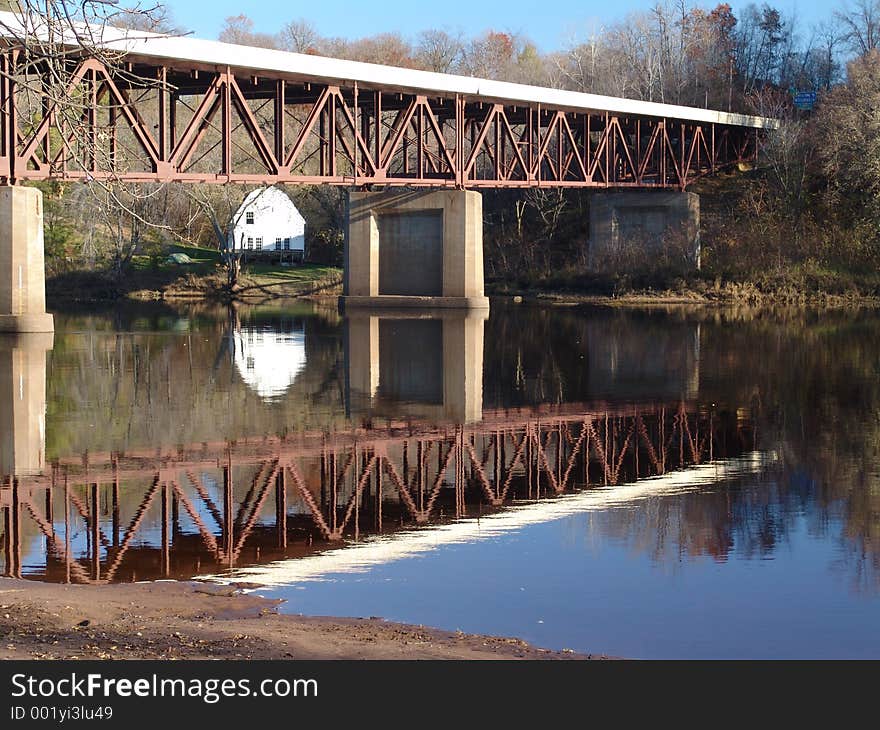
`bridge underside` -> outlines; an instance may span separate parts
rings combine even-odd
[[[554,108],[538,103],[512,103],[437,92],[432,95],[360,86],[355,81],[337,85],[282,75],[257,76],[187,61],[130,61],[114,68],[95,58],[72,59],[63,83],[53,82],[42,62],[29,60],[20,50],[10,50],[0,56],[0,178],[7,181],[57,179],[110,179],[134,182],[281,183],[455,187],[463,188],[547,186],[593,188],[683,188],[695,179],[756,156],[757,129],[660,117],[625,116],[608,112]]]

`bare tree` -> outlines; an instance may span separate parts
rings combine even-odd
[[[820,88],[829,89],[839,80],[841,65],[839,57],[839,49],[843,43],[843,39],[838,29],[829,21],[816,26],[813,31],[815,42],[810,61],[809,72],[813,80],[813,88]]]
[[[606,54],[603,45],[605,29],[594,29],[583,42],[573,41],[566,52],[556,57],[555,61],[563,86],[575,90],[590,93],[602,93],[601,80],[602,76],[601,72]]]
[[[83,190],[90,195],[93,218],[88,231],[95,232],[94,221],[103,222],[103,229],[111,231],[114,271],[128,262],[141,239],[142,228],[152,225],[168,229],[164,222],[153,223],[144,215],[156,190],[121,183],[116,174],[142,153],[130,130],[119,128],[113,120],[122,116],[131,103],[128,88],[137,88],[145,95],[158,94],[162,87],[158,80],[137,77],[124,63],[127,44],[156,31],[172,31],[171,19],[163,7],[134,2],[124,6],[98,0],[25,0],[7,4],[12,13],[0,17],[0,31],[7,44],[5,63],[0,72],[12,81],[19,120],[19,133],[26,137],[42,134],[47,144],[38,154],[48,155],[49,139],[58,134],[64,141],[64,165],[87,173],[98,168],[103,174],[98,178],[90,176]],[[89,78],[82,59],[96,60],[101,71]],[[101,89],[110,90],[97,108],[94,99]],[[54,166],[54,157],[41,162]],[[98,118],[104,114],[109,121]]]
[[[50,118],[65,138],[74,142],[69,147],[74,153],[70,162],[85,167],[85,158],[101,153],[102,146],[89,139],[83,117],[90,112],[88,83],[78,61],[86,57],[98,61],[108,74],[108,83],[127,82],[149,91],[159,89],[158,80],[136,77],[122,62],[126,54],[125,43],[145,37],[143,27],[166,29],[169,17],[157,5],[145,6],[138,4],[121,9],[114,3],[95,0],[22,0],[10,16],[0,17],[0,31],[7,42],[9,65],[1,72],[14,82],[17,103],[24,125],[31,119],[43,120]],[[110,159],[97,160],[103,170],[110,172],[114,167]],[[108,100],[108,113],[119,112],[119,100]],[[117,156],[126,154],[125,144],[114,151]],[[25,127],[24,133],[34,131]]]
[[[848,7],[844,10],[835,12],[835,17],[842,27],[842,38],[854,54],[861,55],[880,47],[880,0],[856,0],[853,7]]]
[[[353,60],[391,65],[401,67],[414,67],[412,46],[406,38],[397,32],[383,33],[349,43],[345,57]]]
[[[235,242],[230,239],[232,232],[243,214],[242,203],[248,191],[240,185],[208,186],[196,185],[183,188],[184,193],[195,208],[193,212],[202,216],[209,222],[216,246],[221,253],[227,275],[227,287],[230,292],[234,291],[238,285],[241,272],[242,250],[241,246],[236,247]]]
[[[282,49],[298,53],[318,53],[321,41],[320,36],[312,23],[304,19],[299,19],[288,22],[284,25],[279,33],[280,45]]]
[[[880,50],[874,49],[849,64],[847,82],[832,90],[824,100],[823,113],[818,120],[818,148],[823,170],[832,190],[840,199],[845,210],[866,212],[874,222],[880,219],[880,119],[876,112],[880,105]]]
[[[254,21],[245,14],[230,16],[226,18],[218,39],[223,42],[250,46],[276,49],[280,47],[280,40],[276,35],[254,32]]]
[[[415,49],[415,60],[420,67],[426,70],[441,73],[451,73],[460,63],[463,50],[462,33],[451,33],[446,30],[425,30],[419,34]]]

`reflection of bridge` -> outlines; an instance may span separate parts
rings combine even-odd
[[[85,582],[172,576],[182,577],[318,552],[328,545],[359,537],[495,511],[515,501],[532,501],[598,486],[614,486],[736,455],[754,447],[747,413],[705,410],[696,405],[699,394],[699,330],[695,325],[654,332],[649,351],[614,320],[590,320],[572,334],[580,343],[570,357],[574,371],[556,373],[565,379],[581,378],[568,394],[571,404],[542,405],[544,386],[515,396],[524,407],[513,409],[497,391],[487,409],[483,401],[484,354],[491,388],[523,364],[521,345],[498,332],[494,349],[484,348],[485,312],[423,312],[387,311],[349,316],[344,324],[344,377],[347,412],[353,425],[329,432],[306,425],[303,431],[284,438],[199,441],[225,431],[220,426],[179,439],[191,445],[167,449],[125,447],[121,451],[45,460],[46,358],[52,335],[0,336],[0,385],[13,406],[0,414],[0,474],[10,474],[0,492],[6,572]],[[294,333],[293,352],[306,356],[308,324],[269,320],[232,328],[218,339],[250,352],[234,333],[262,334],[275,344]],[[254,389],[274,364],[254,355],[252,375],[238,386]],[[123,367],[114,364],[102,390],[114,393]],[[259,433],[259,422],[253,422],[243,433]],[[535,368],[534,354],[525,353],[525,362]],[[112,406],[102,402],[95,418]],[[102,439],[81,442],[105,446]],[[165,364],[167,351],[155,354]]]
[[[50,475],[11,477],[0,492],[4,523],[5,573],[10,575],[35,574],[51,579],[89,583],[173,576],[182,577],[314,552],[327,543],[478,514],[520,500],[538,500],[596,486],[612,486],[743,453],[754,447],[751,425],[744,414],[704,410],[686,403],[618,407],[597,402],[560,408],[486,412],[480,425],[421,430],[405,422],[343,434],[310,433],[288,438],[196,445],[172,450],[86,455],[53,463]],[[23,564],[42,539],[40,567]]]
[[[403,530],[301,557],[244,566],[223,574],[198,576],[202,578],[224,582],[253,582],[263,585],[288,585],[310,580],[319,580],[333,574],[367,571],[370,567],[407,557],[412,557],[447,545],[487,540],[537,524],[575,515],[625,506],[631,507],[645,499],[676,496],[719,487],[720,482],[760,472],[775,461],[777,454],[752,451],[741,456],[710,461],[661,475],[634,481],[607,489],[587,489],[555,499],[544,499],[512,505],[506,509],[480,515],[478,519],[462,519],[427,530]]]
[[[147,390],[140,401],[129,390],[138,383],[169,379],[168,360],[191,364],[193,358],[219,363],[225,351],[229,356],[230,377],[239,389],[290,407],[295,396],[287,392],[300,377],[310,376],[344,394],[346,416],[356,425],[371,424],[404,417],[436,424],[478,423],[484,415],[484,378],[491,408],[554,403],[634,400],[641,402],[693,401],[699,396],[699,324],[682,323],[652,330],[650,342],[614,318],[598,317],[586,320],[564,334],[566,353],[555,353],[553,338],[524,342],[507,332],[503,310],[497,314],[488,350],[485,344],[486,312],[459,310],[421,312],[385,310],[374,314],[360,312],[344,319],[341,371],[328,360],[321,372],[322,352],[329,352],[333,364],[340,353],[307,318],[231,319],[225,334],[217,333],[220,348],[174,339],[146,360],[135,339],[128,343],[138,358],[128,361],[114,335],[113,356],[101,367],[88,354],[86,362],[64,358],[75,350],[64,336],[52,370],[52,390],[82,387],[66,383],[68,368],[89,372],[87,393],[127,393],[126,397],[101,400],[81,404],[79,416],[69,421],[59,416],[50,424],[55,442],[71,442],[68,451],[123,450],[158,440],[184,443],[288,430],[297,423],[283,418],[261,418],[273,410],[259,404],[248,418],[239,418],[239,409],[230,417],[228,400],[199,398],[200,390],[211,387],[209,378],[197,378],[190,387],[161,394],[173,411],[148,406],[160,394]],[[47,354],[53,345],[53,335],[0,335],[0,400],[6,398],[10,408],[0,411],[0,476],[40,473],[46,465]],[[89,419],[107,420],[108,415],[132,422],[119,438],[112,437],[113,429],[91,429]],[[300,427],[325,428],[326,422],[307,422]]]
[[[352,195],[345,259],[345,306],[382,304],[452,306],[483,308],[482,209],[477,187],[683,190],[695,179],[756,157],[760,131],[777,126],[772,119],[361,63],[112,28],[85,27],[65,35],[40,23],[38,14],[25,22],[15,13],[0,13],[5,48],[0,57],[0,178],[7,183],[46,179],[265,184],[273,183],[390,186],[391,191]],[[0,187],[0,218],[9,229],[8,254],[0,255],[0,331],[52,331],[52,318],[45,314],[40,192],[33,188]],[[684,194],[647,197],[610,197],[594,207],[593,231],[616,230],[629,219],[655,236],[672,227],[683,232],[698,262],[698,198]],[[49,58],[55,51],[71,61],[61,77]],[[443,192],[401,195],[399,186],[447,189]],[[82,38],[95,38],[93,49],[82,48]],[[35,44],[59,47],[35,54]]]

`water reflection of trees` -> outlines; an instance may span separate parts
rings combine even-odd
[[[556,404],[610,399],[624,401],[696,397],[699,378],[699,322],[660,312],[571,307],[533,307],[525,306],[495,306],[486,327],[486,376],[484,380],[484,406],[488,408],[537,404]]]
[[[880,377],[880,320],[874,315],[845,313],[816,315],[739,317],[732,321],[720,313],[701,321],[700,400],[724,404],[752,402],[757,423],[759,447],[779,450],[778,465],[758,479],[722,483],[711,491],[657,499],[637,509],[608,513],[597,527],[666,563],[697,556],[726,560],[732,554],[747,558],[771,558],[796,529],[806,529],[811,536],[838,541],[840,559],[831,568],[844,573],[855,588],[869,590],[880,588]]]
[[[280,310],[246,310],[232,318],[225,308],[194,307],[182,309],[140,306],[128,312],[123,308],[111,315],[62,316],[48,370],[47,397],[47,453],[49,457],[87,451],[109,451],[149,445],[212,441],[266,433],[277,434],[309,426],[331,426],[343,411],[339,371],[341,348],[334,314],[315,314],[309,306]],[[236,369],[230,347],[230,327],[282,329],[292,326],[305,328],[306,365],[284,395],[269,404],[242,380]]]

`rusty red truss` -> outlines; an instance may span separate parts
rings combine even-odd
[[[627,116],[610,112],[555,108],[537,103],[502,102],[461,94],[433,95],[351,82],[335,85],[272,72],[260,76],[190,61],[128,61],[114,68],[93,57],[73,60],[62,91],[50,89],[40,64],[27,62],[20,51],[8,50],[2,55],[0,177],[6,181],[108,179],[136,182],[297,183],[344,185],[396,185],[469,188],[493,187],[684,188],[697,178],[756,157],[759,129],[742,126],[650,116]]]

